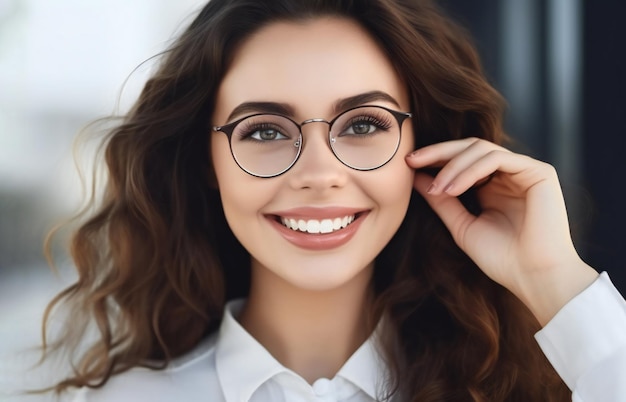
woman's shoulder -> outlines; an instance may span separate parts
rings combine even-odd
[[[186,354],[175,359],[163,370],[156,370],[138,367],[111,377],[103,387],[95,389],[89,388],[81,388],[72,395],[70,401],[75,402],[132,401],[148,401],[153,402],[179,400],[189,401],[204,400],[219,401],[222,395],[221,388],[217,376],[215,360],[215,349],[217,336],[213,335],[203,341],[195,348]]]

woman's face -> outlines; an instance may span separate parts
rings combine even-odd
[[[357,171],[341,163],[330,150],[327,123],[315,122],[303,125],[303,149],[298,161],[284,174],[270,178],[257,178],[243,171],[232,158],[227,136],[219,131],[212,134],[212,158],[226,218],[235,235],[251,255],[253,271],[303,289],[328,290],[344,285],[358,277],[370,274],[375,258],[392,237],[404,218],[412,189],[413,173],[403,159],[414,147],[411,121],[403,122],[401,140],[397,154],[385,165],[372,171]],[[358,103],[381,106],[400,111],[409,111],[409,102],[405,87],[384,53],[359,25],[349,20],[329,17],[303,22],[275,22],[258,31],[241,45],[219,88],[212,123],[222,125],[252,114],[271,110],[280,108],[297,123],[314,118],[332,119],[343,110],[334,110],[341,102],[365,93],[376,93]],[[271,130],[255,136],[260,139],[277,138]],[[301,227],[296,230],[286,227],[283,222]],[[246,102],[248,107],[237,108]]]

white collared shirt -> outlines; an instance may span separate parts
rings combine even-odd
[[[174,361],[167,369],[158,371],[136,368],[111,378],[103,388],[95,390],[83,388],[75,395],[74,402],[128,401],[136,402],[195,401],[218,402],[262,402],[337,401],[348,402],[377,401],[378,389],[383,389],[387,371],[375,347],[375,335],[366,341],[350,358],[333,379],[319,379],[311,386],[300,376],[283,366],[242,327],[234,318],[243,306],[243,300],[227,303],[223,320],[219,331],[188,354]],[[626,402],[626,303],[605,273],[587,289],[567,304],[536,336],[540,346],[559,374],[573,391],[573,402]]]
[[[369,402],[379,400],[387,374],[386,368],[375,348],[375,335],[371,336],[349,359],[332,379],[320,378],[311,385],[300,376],[282,365],[238,323],[235,318],[243,308],[244,300],[235,300],[227,304],[219,331],[182,358],[174,360],[167,369],[159,371],[137,368],[111,378],[104,388],[97,390],[80,389],[73,402],[128,401],[145,401],[156,402],[165,401],[244,402],[288,402],[312,401],[327,402]]]

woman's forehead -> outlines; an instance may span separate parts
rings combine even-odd
[[[298,112],[302,111],[306,114],[326,115],[334,102],[339,99],[374,90],[386,92],[399,101],[403,107],[408,107],[407,95],[403,84],[387,56],[377,43],[360,25],[349,19],[334,17],[326,17],[300,22],[275,22],[263,28],[249,37],[238,49],[218,91],[215,116],[219,118],[241,103],[252,101],[270,101],[288,103]]]

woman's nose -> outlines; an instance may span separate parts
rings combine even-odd
[[[349,169],[336,158],[331,149],[328,142],[329,134],[329,127],[327,122],[317,121],[303,127],[303,145],[302,152],[298,160],[289,173],[291,186],[296,189],[309,189],[319,191],[324,191],[328,189],[344,187],[348,178],[347,169]]]

